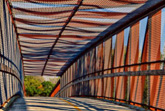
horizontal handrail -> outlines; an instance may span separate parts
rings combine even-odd
[[[19,82],[21,86],[22,89],[23,87],[22,83],[16,72],[12,69],[3,64],[0,64],[0,66],[3,66],[5,68],[0,67],[0,71],[6,73],[4,74],[9,74],[15,77]]]
[[[7,110],[12,103],[19,97],[21,96],[18,94],[16,94],[12,96],[5,101],[0,107],[0,109]]]
[[[95,78],[97,79],[98,76],[102,76],[99,78],[108,77],[123,76],[137,76],[152,75],[165,75],[165,71],[163,70],[156,70],[156,71],[160,71],[160,73],[157,73],[153,71],[155,70],[148,70],[146,71],[135,71],[137,72],[133,71],[120,72],[116,73],[104,74],[96,76]],[[65,87],[69,84],[79,79],[84,78],[84,77],[93,75],[97,73],[100,73],[106,71],[120,68],[124,68],[134,66],[145,65],[149,65],[155,63],[165,63],[165,60],[160,61],[160,60],[158,61],[146,62],[133,64],[120,66],[116,67],[114,67],[98,71],[90,73],[85,74],[79,77],[74,79],[66,84],[64,87]],[[61,87],[60,91],[64,88],[62,87]]]

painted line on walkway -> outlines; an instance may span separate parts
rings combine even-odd
[[[64,99],[60,98],[57,98],[67,103],[72,106],[79,111],[80,111],[82,110],[77,107],[77,106],[70,102]]]

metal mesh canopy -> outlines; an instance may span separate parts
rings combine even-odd
[[[135,10],[146,2],[148,0],[9,0],[10,7],[13,15],[14,23],[16,26],[18,38],[20,44],[23,60],[24,66],[24,70],[26,75],[50,75],[48,76],[60,75],[64,70],[78,55],[92,44],[97,40],[102,37],[107,33],[106,29],[115,23],[128,14]]]

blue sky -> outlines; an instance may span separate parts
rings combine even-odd
[[[139,48],[142,52],[142,50],[144,43],[146,30],[147,27],[148,17],[143,18],[145,19],[140,20],[140,24],[139,37]]]
[[[163,55],[163,51],[165,47],[165,8],[163,8],[162,11],[161,24],[162,24],[161,27],[161,52]]]
[[[124,32],[124,46],[127,46],[128,42],[129,35],[130,29],[130,27],[129,27],[125,29]]]
[[[112,38],[112,49],[116,48],[115,47],[116,41],[116,36],[115,34]]]

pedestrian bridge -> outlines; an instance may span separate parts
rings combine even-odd
[[[161,111],[165,109],[165,53],[165,0],[0,0],[0,106],[2,110],[17,110],[15,111],[32,110],[91,110],[141,110],[145,109]],[[48,98],[36,97],[25,97],[26,93],[24,85],[24,77],[29,75],[36,76],[60,76],[59,80]]]

